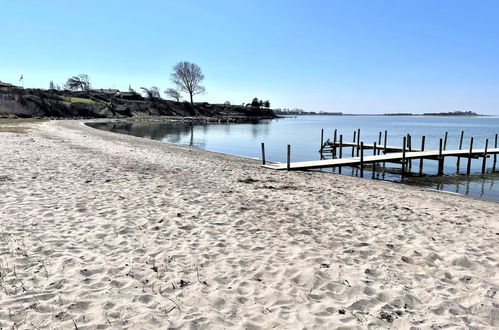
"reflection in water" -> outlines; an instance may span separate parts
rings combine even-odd
[[[353,131],[359,127],[363,129],[362,134],[364,141],[376,141],[380,130],[389,129],[389,143],[399,145],[403,137],[410,132],[415,138],[414,144],[420,143],[419,138],[425,134],[428,149],[438,149],[438,142],[445,131],[449,131],[448,148],[456,148],[461,129],[466,129],[466,137],[474,136],[477,146],[495,134],[499,125],[499,118],[492,117],[484,118],[437,118],[419,117],[409,118],[389,117],[368,117],[301,116],[296,118],[269,120],[232,124],[176,122],[146,122],[92,123],[93,127],[120,133],[129,134],[161,141],[246,157],[260,158],[260,143],[264,142],[268,161],[284,162],[286,158],[286,144],[292,144],[292,161],[319,160],[320,131],[322,127],[327,132],[332,132],[334,128],[338,128],[338,132],[350,140]],[[436,161],[424,160],[424,177],[418,177],[419,162],[415,161],[412,165],[413,176],[408,175],[403,182],[408,184],[485,198],[499,201],[499,172],[481,175],[481,161],[472,160],[472,176],[461,175],[467,163],[461,160],[461,171],[457,168],[455,159],[450,158],[445,164],[445,176],[436,176],[437,170]],[[389,168],[378,164],[374,175],[376,179],[400,182],[400,166],[386,164]],[[359,168],[343,167],[341,173],[345,175],[359,176]],[[373,177],[372,168],[366,167],[364,174],[365,179]],[[343,155],[350,158],[351,149],[345,147]],[[329,172],[339,173],[339,169],[325,169]]]

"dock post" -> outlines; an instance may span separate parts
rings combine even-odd
[[[360,142],[360,177],[363,178],[364,176],[364,147],[363,149],[364,145],[363,142]]]
[[[384,154],[388,153],[387,152],[387,130],[385,130],[384,133]]]
[[[291,161],[290,162],[291,156],[291,145],[288,144],[287,147],[287,168],[288,172],[290,169],[290,165]]]
[[[324,158],[323,154],[324,144],[324,139],[323,141],[324,135],[324,129],[321,129],[321,144],[319,152],[320,154],[320,159],[323,160]]]
[[[324,144],[323,138],[324,136],[324,129],[321,129],[321,143],[320,152],[322,153],[323,148]]]
[[[459,146],[459,150],[462,150],[463,141],[464,135],[464,131],[461,131]],[[456,163],[457,168],[457,172],[459,173],[460,167],[460,163],[461,157],[457,157],[457,165]]]
[[[337,129],[335,129],[333,135],[333,146],[334,146],[332,154],[333,159],[337,158],[336,157],[336,152],[337,148],[336,150],[337,133]]]
[[[489,139],[486,139],[485,147],[484,151],[482,167],[482,174],[484,174],[486,170],[486,165],[487,155],[488,149]]]
[[[424,158],[422,157],[420,158],[419,171],[419,176],[422,176],[423,172],[423,164]],[[421,152],[425,150],[425,136],[422,136]]]
[[[408,151],[411,152],[412,152],[412,137],[409,133],[408,135]],[[409,172],[412,172],[412,160],[411,158],[408,162],[409,166]]]
[[[376,162],[373,162],[372,165],[372,179],[376,178],[375,177],[376,166]],[[373,145],[374,146],[374,150],[373,155],[376,156],[377,152],[377,145],[376,140]]]
[[[474,138],[472,137],[471,136],[470,143],[470,148],[468,157],[467,170],[467,175],[470,175],[471,171],[472,156],[473,148],[473,142]]]
[[[339,138],[339,156],[340,160],[342,158],[343,150],[343,135],[340,135]],[[338,168],[338,171],[341,175],[342,171],[342,167],[340,165]]]
[[[444,140],[440,139],[439,149],[438,164],[438,175],[443,175],[444,167],[443,147],[443,141]]]
[[[448,138],[448,132],[445,132],[444,139],[443,150],[446,150]]]
[[[356,131],[354,131],[353,136],[353,141],[352,141],[354,145],[356,142]],[[351,157],[354,157],[355,147],[356,146],[352,145],[352,150]]]
[[[382,140],[382,133],[380,130],[378,140],[378,146],[381,146]],[[377,153],[377,155],[380,155],[380,152],[382,151],[378,150]]]
[[[496,170],[497,159],[497,155],[495,152],[494,157],[493,163],[493,167],[492,171],[495,172]],[[498,149],[498,134],[496,134],[495,137],[495,141],[494,148]]]
[[[357,132],[357,152],[356,156],[359,157],[359,151],[360,153],[359,149],[361,141],[360,142],[361,134],[360,129],[358,129]]]
[[[265,151],[265,147],[263,141],[261,144],[262,160],[262,165],[265,165],[266,164]]]
[[[383,151],[386,156],[387,150],[387,130],[385,130],[384,133],[384,149]],[[383,172],[384,174],[386,164],[387,163],[383,162]]]
[[[402,159],[401,176],[403,180],[405,173],[406,168],[405,170],[406,156],[406,150],[407,138],[408,137],[404,136],[403,141],[402,155]]]

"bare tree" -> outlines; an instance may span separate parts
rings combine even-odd
[[[54,82],[52,81],[50,81],[49,88],[50,90],[54,90],[55,88]]]
[[[153,100],[160,99],[160,93],[158,88],[154,86],[152,86],[152,87],[148,89],[149,88],[141,87],[141,88],[145,94],[148,99]]]
[[[179,90],[183,91],[189,94],[191,104],[193,104],[193,95],[201,94],[205,92],[205,88],[199,84],[204,80],[204,76],[201,71],[201,68],[196,64],[185,61],[181,61],[174,66],[173,71],[171,75],[171,79],[173,83],[177,86]]]
[[[172,98],[176,101],[179,102],[181,99],[181,95],[179,91],[175,89],[171,88],[168,88],[164,93],[168,96]]]
[[[88,91],[90,88],[90,83],[88,75],[84,74],[79,74],[78,76],[74,76],[68,79],[64,87],[70,90],[78,90],[80,87],[82,91]]]
[[[151,95],[152,93],[152,98],[156,99],[160,99],[161,97],[160,92],[158,87],[154,86],[153,85],[150,89]]]

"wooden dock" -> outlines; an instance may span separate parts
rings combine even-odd
[[[360,166],[361,164],[384,163],[382,162],[400,164],[408,160],[419,159],[439,160],[441,156],[446,157],[451,156],[465,158],[478,158],[483,157],[485,153],[485,149],[477,149],[470,152],[466,150],[445,150],[440,154],[439,150],[434,150],[410,152],[406,152],[405,157],[403,152],[372,156],[343,158],[339,159],[330,159],[311,161],[291,162],[289,166],[289,170],[301,170],[347,166]],[[267,163],[262,167],[278,170],[287,170],[288,168],[287,163]],[[499,148],[496,148],[487,150],[487,155],[499,154]]]
[[[463,149],[464,130],[461,132],[458,149],[452,150],[447,150],[448,133],[445,132],[444,138],[440,138],[438,150],[425,150],[426,137],[422,136],[420,149],[412,149],[412,135],[403,136],[402,147],[387,145],[387,130],[384,134],[384,140],[380,131],[378,141],[371,144],[366,144],[360,140],[360,129],[353,133],[353,142],[345,142],[342,135],[337,136],[337,130],[334,129],[333,140],[323,141],[324,129],[321,133],[320,160],[311,161],[291,162],[291,146],[287,145],[287,163],[267,163],[265,159],[265,147],[262,142],[262,167],[277,170],[302,170],[328,168],[338,168],[340,174],[342,167],[360,167],[360,176],[363,177],[365,165],[372,165],[373,178],[376,170],[376,164],[383,163],[383,168],[386,163],[401,164],[401,173],[402,177],[408,172],[412,172],[413,160],[419,160],[419,175],[423,175],[424,160],[433,160],[438,161],[438,175],[444,175],[444,164],[447,157],[456,157],[458,171],[462,157],[467,160],[466,172],[469,176],[471,172],[472,159],[482,158],[482,173],[486,172],[488,158],[493,157],[492,172],[496,172],[497,160],[499,152],[498,134],[495,134],[493,147],[489,149],[489,140],[487,138],[483,149],[474,149],[474,138],[471,137],[468,149]],[[344,148],[351,149],[351,157],[344,158]],[[331,153],[331,158],[327,160],[324,155]],[[365,150],[371,150],[370,155],[366,155]]]

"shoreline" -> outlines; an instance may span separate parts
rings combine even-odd
[[[81,328],[120,327],[284,328],[297,327],[330,328],[334,326],[399,328],[445,326],[485,328],[499,326],[497,266],[499,262],[497,203],[458,195],[444,194],[417,187],[318,172],[276,172],[262,169],[256,160],[99,130],[86,126],[83,121],[51,121],[29,125],[27,134],[0,133],[0,145],[2,149],[0,191],[3,197],[0,207],[1,272],[0,305],[0,326]]]
[[[158,117],[156,118],[138,118],[116,119],[95,119],[91,121],[85,121],[84,125],[94,129],[99,129],[86,124],[98,123],[119,122],[154,122],[193,122],[191,123],[208,122],[213,123],[213,121],[205,121],[206,117],[187,117],[179,119],[175,117]],[[456,193],[451,191],[441,190],[427,186],[407,183],[402,181],[378,179],[377,181],[389,182],[406,186],[415,187],[432,191],[453,194],[472,199],[499,203],[499,200],[497,200],[466,194]],[[185,145],[172,143],[163,141],[159,141],[162,143],[166,143],[172,145],[190,148],[224,155],[237,157],[261,162],[260,158],[226,153],[210,150],[195,147],[195,146],[190,147]],[[111,133],[142,138],[141,137],[129,134],[117,132],[112,132]],[[449,178],[455,177],[453,175],[449,175]],[[100,130],[103,131],[110,132],[106,130]],[[329,173],[335,175],[337,173]],[[353,178],[357,176],[349,176]]]

